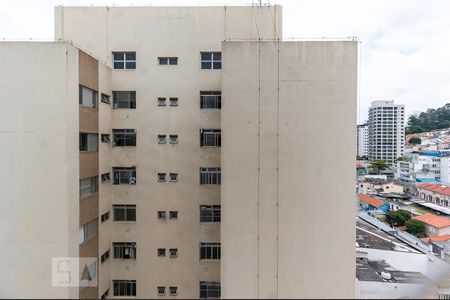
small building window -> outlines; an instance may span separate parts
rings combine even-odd
[[[94,133],[79,133],[79,151],[82,152],[97,152],[98,150],[98,134]]]
[[[158,57],[159,66],[160,65],[177,65],[178,63],[178,57]]]
[[[136,280],[113,280],[113,296],[136,296]]]
[[[116,109],[136,109],[136,92],[134,91],[113,91],[113,108]]]
[[[136,205],[120,204],[116,204],[118,205],[113,205],[113,220],[116,221],[136,221]]]
[[[165,287],[160,286],[158,287],[157,288],[157,292],[158,296],[165,296],[166,292],[165,289]]]
[[[125,242],[121,243],[113,243],[114,254],[114,258],[117,259],[136,259],[136,243],[132,242]]]
[[[171,258],[176,258],[178,255],[178,249],[176,248],[173,248],[169,249],[169,254]]]
[[[178,98],[176,97],[171,97],[169,103],[170,106],[178,106]]]
[[[79,187],[80,195],[80,199],[83,199],[95,194],[98,192],[98,176],[93,176],[95,177],[84,178],[86,179],[82,179],[78,182],[80,183]]]
[[[110,135],[108,134],[101,134],[101,142],[104,143],[110,143]]]
[[[201,52],[201,69],[221,69],[221,52]]]
[[[200,222],[221,222],[221,206],[219,205],[201,205],[200,208]]]
[[[101,223],[105,222],[106,221],[110,218],[110,213],[109,211],[101,215]]]
[[[221,145],[221,130],[219,129],[200,129],[200,146],[203,147],[220,147]]]
[[[220,282],[219,282],[200,281],[199,285],[200,291],[199,299],[214,298],[219,299],[221,296],[221,289]]]
[[[136,183],[136,168],[134,167],[113,167],[113,183],[114,185],[121,184],[126,184],[135,185]]]
[[[101,263],[104,263],[110,256],[110,250],[109,248],[106,252],[101,255]]]
[[[221,168],[210,167],[208,168],[200,168],[200,184],[202,185],[206,185],[215,184],[220,185],[221,183]]]
[[[136,52],[113,52],[113,61],[114,69],[136,69]]]
[[[164,248],[158,248],[157,251],[157,256],[160,257],[165,257],[166,255],[166,249]]]
[[[165,144],[166,142],[166,135],[159,135],[157,136],[158,144]]]
[[[221,244],[219,243],[200,243],[200,259],[203,260],[220,260],[221,256]]]
[[[170,173],[169,176],[171,182],[177,182],[178,180],[178,173]]]
[[[110,96],[106,94],[102,93],[101,94],[101,102],[108,104],[110,104]]]
[[[178,288],[176,287],[169,287],[169,292],[170,296],[177,296],[178,292]]]
[[[157,213],[158,219],[165,220],[166,218],[166,211],[158,211]]]
[[[79,104],[82,106],[92,108],[96,108],[97,106],[97,99],[98,95],[97,91],[94,90],[81,85],[79,85]]]
[[[170,144],[177,144],[178,142],[178,135],[169,135],[169,140]]]
[[[170,211],[169,214],[169,219],[178,219],[178,211]]]
[[[221,92],[219,91],[201,91],[200,94],[200,108],[203,109],[221,109]]]
[[[166,98],[164,97],[158,97],[157,102],[158,106],[166,106]]]
[[[105,173],[101,175],[101,177],[102,183],[107,182],[111,181],[110,180],[110,173]]]
[[[117,147],[126,146],[136,146],[136,137],[137,137],[135,129],[113,129],[113,146]]]
[[[165,182],[166,180],[166,173],[159,173],[158,172],[157,177],[158,182]]]
[[[88,223],[82,225],[79,229],[79,244],[81,245],[89,241],[97,236],[98,230],[98,219],[96,219]]]

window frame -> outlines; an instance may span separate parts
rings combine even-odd
[[[166,144],[167,140],[167,135],[163,134],[158,134],[157,136],[157,140],[158,144]]]
[[[220,282],[206,281],[200,281],[199,284],[199,293],[200,291],[199,298],[202,299],[211,298],[215,298],[219,299],[221,296],[221,286]],[[211,296],[210,293],[215,293]]]
[[[178,57],[173,56],[171,57],[158,57],[158,65],[163,66],[173,66],[178,65]],[[166,63],[161,63],[164,62]]]
[[[98,103],[98,91],[95,90],[80,84],[79,87],[79,105],[84,107],[89,108],[97,109]],[[83,91],[83,89],[85,89],[92,93],[93,98],[92,100],[92,104],[88,105],[82,103],[87,103],[89,102],[84,102]]]
[[[200,223],[220,223],[221,221],[221,205],[200,205],[200,214],[199,212],[200,219]]]
[[[112,244],[113,254],[113,258],[115,259],[132,260],[136,260],[137,258],[137,246],[136,242],[113,242]]]
[[[137,143],[137,134],[136,129],[112,129],[113,141],[113,147],[135,147]]]
[[[102,103],[109,104],[111,104],[110,97],[111,99],[110,95],[103,93],[102,92],[100,98]]]
[[[173,135],[169,135],[169,143],[172,144],[178,144],[178,134],[175,135],[174,133]]]
[[[137,56],[136,51],[113,51],[112,53],[113,67],[114,70],[135,70],[137,65]],[[128,58],[128,55],[134,55],[134,59],[130,58]],[[115,64],[123,64],[123,67],[116,67],[117,65]],[[122,57],[123,58],[116,58],[116,55],[120,55],[121,53]],[[133,66],[134,63],[134,67],[129,67],[129,65]]]
[[[173,219],[177,220],[178,218],[178,211],[169,211],[169,220]]]
[[[178,106],[178,97],[169,97],[169,106],[174,107]]]
[[[178,182],[179,178],[179,177],[178,173],[169,173],[169,181],[172,182]]]
[[[113,180],[112,184],[114,185],[127,184],[132,185],[136,185],[137,179],[136,174],[136,167],[113,167],[112,170],[113,176]],[[122,175],[125,174],[126,176]]]
[[[221,183],[221,168],[219,167],[200,167],[200,185],[220,185]]]
[[[200,109],[221,109],[221,91],[200,91]],[[212,98],[212,101],[213,105],[209,104],[211,100]]]
[[[160,182],[166,182],[167,180],[167,173],[157,173],[157,181]]]
[[[220,148],[221,146],[221,129],[202,129],[204,128],[200,129],[200,147],[211,148]]]
[[[136,280],[113,280],[113,296],[116,297],[134,297],[136,296],[137,284]],[[119,292],[121,293],[115,293],[118,291],[125,291],[125,293]]]
[[[79,199],[82,200],[92,196],[98,193],[99,191],[99,187],[98,176],[94,176],[85,178],[79,180]]]
[[[167,106],[167,98],[165,97],[158,97],[157,100],[157,106]]]
[[[200,254],[199,256],[201,261],[205,260],[216,261],[221,260],[221,243],[200,243]]]
[[[221,70],[222,56],[220,51],[203,51],[201,52],[200,53],[200,59],[201,69],[204,70]],[[204,57],[207,55],[211,56],[208,58]],[[207,67],[208,65],[209,63],[209,67]],[[219,58],[216,57],[219,56]]]
[[[114,222],[136,222],[137,218],[137,206],[134,204],[113,204],[112,207],[113,214],[113,218],[112,218]],[[123,216],[123,218],[119,218],[119,216]],[[121,213],[122,215],[118,214]]]
[[[129,91],[113,91],[113,109],[136,109],[136,91],[132,91],[128,90]],[[124,97],[125,94],[127,97],[127,99],[119,99],[119,97]]]

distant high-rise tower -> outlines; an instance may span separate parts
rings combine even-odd
[[[373,101],[369,110],[368,133],[369,131],[369,160],[376,160],[380,159],[392,164],[396,159],[404,154],[405,134],[404,122],[405,118],[404,114],[405,106],[403,105],[396,105],[393,100],[389,101]]]
[[[369,154],[369,127],[367,123],[361,125],[357,125],[357,156],[361,157],[364,156],[368,156]]]

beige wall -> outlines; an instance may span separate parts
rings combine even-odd
[[[353,298],[355,293],[354,206],[354,159],[355,155],[357,42],[224,42],[223,49],[222,163],[222,254],[221,273],[223,298]],[[332,152],[324,145],[332,145]]]
[[[137,61],[137,70],[111,70],[109,90],[136,90],[137,110],[117,109],[109,113],[104,104],[100,103],[100,119],[99,124],[101,133],[110,133],[111,129],[137,129],[137,147],[109,147],[105,144],[100,144],[100,174],[112,166],[137,166],[137,185],[113,186],[109,183],[100,185],[100,214],[108,209],[108,201],[102,196],[111,193],[111,204],[137,204],[137,222],[127,223],[110,221],[110,231],[104,223],[100,227],[100,254],[106,250],[110,242],[137,242],[137,261],[109,260],[105,267],[101,266],[99,295],[105,290],[108,267],[111,271],[111,279],[137,279],[137,298],[155,298],[157,286],[178,286],[178,298],[198,298],[200,280],[220,281],[220,262],[199,262],[199,242],[220,242],[220,224],[199,224],[199,204],[220,204],[220,186],[199,186],[199,167],[219,167],[221,162],[220,148],[199,148],[199,128],[221,128],[220,110],[201,110],[199,106],[199,94],[200,90],[221,91],[221,70],[200,70],[200,51],[221,51],[221,41],[227,38],[258,38],[258,32],[262,38],[276,38],[281,32],[281,7],[269,7],[59,7],[55,8],[55,37],[69,40],[110,65],[112,51],[136,51]],[[179,134],[179,143],[175,145],[157,145],[157,134]],[[158,183],[156,177],[158,172],[176,172],[180,175],[177,183]],[[178,210],[179,220],[158,221],[157,210]],[[157,97],[179,97],[179,107],[157,107]],[[179,248],[178,258],[156,257],[157,248]],[[157,56],[175,56],[179,57],[177,66],[158,66]],[[100,93],[103,86],[100,79]]]
[[[0,275],[0,295],[6,298],[78,298],[78,289],[52,288],[51,257],[78,256],[79,167],[78,162],[78,50],[66,43],[33,43],[3,42],[0,46],[0,54],[3,58],[0,76],[0,141],[3,146],[0,149],[0,189],[2,193],[0,204],[0,264],[2,271]]]

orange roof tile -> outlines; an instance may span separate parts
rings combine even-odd
[[[438,228],[442,228],[450,226],[450,220],[446,218],[442,217],[429,213],[425,213],[425,214],[413,218],[433,227]]]
[[[359,196],[360,201],[364,202],[372,206],[377,208],[385,204],[383,201],[372,198],[365,194],[360,193]]]
[[[450,196],[450,187],[443,185],[427,183],[422,183],[416,186],[419,188],[420,188],[435,192],[440,194]]]
[[[423,238],[421,240],[428,244],[428,243],[433,242],[444,242],[450,240],[450,235],[438,235],[440,236],[435,236],[431,237]]]
[[[363,165],[359,164],[358,165],[357,163],[356,168],[365,168]]]

